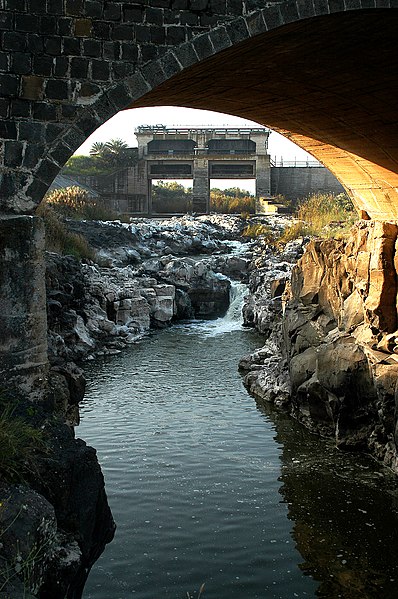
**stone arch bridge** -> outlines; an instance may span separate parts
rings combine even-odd
[[[99,0],[0,0],[0,134],[2,138],[0,197],[1,258],[0,267],[3,315],[0,325],[1,378],[8,379],[10,370],[30,389],[39,388],[46,369],[46,350],[43,269],[40,253],[42,234],[39,219],[31,216],[64,162],[96,128],[120,110],[130,107],[177,105],[221,111],[249,118],[284,134],[322,162],[342,182],[362,216],[382,220],[398,218],[398,188],[397,61],[398,0],[145,0],[126,2]]]

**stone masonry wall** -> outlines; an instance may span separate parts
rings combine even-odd
[[[8,390],[11,386],[11,378],[14,384],[33,399],[40,399],[44,391],[43,387],[47,372],[47,326],[45,304],[45,295],[44,264],[42,258],[44,246],[44,228],[40,218],[20,215],[16,216],[0,217],[0,302],[2,314],[0,321],[0,387]]]

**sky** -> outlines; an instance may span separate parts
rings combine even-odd
[[[140,108],[121,111],[97,129],[75,153],[88,155],[93,142],[103,142],[119,138],[123,140],[131,147],[138,146],[134,132],[135,128],[141,125],[150,125],[161,124],[170,127],[177,126],[181,127],[188,126],[245,127],[249,126],[258,128],[259,124],[235,116],[208,111],[177,107],[156,107],[152,108]],[[313,159],[310,155],[291,142],[275,132],[271,132],[268,145],[268,150],[272,160],[275,156],[278,160],[282,157],[285,161]]]

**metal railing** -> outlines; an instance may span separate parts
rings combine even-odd
[[[321,167],[325,168],[323,164],[316,160],[285,160],[282,158],[275,158],[270,160],[271,167],[310,167],[314,168],[317,167]]]

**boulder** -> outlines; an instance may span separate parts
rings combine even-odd
[[[227,311],[229,306],[229,297],[231,285],[230,281],[224,277],[214,275],[213,273],[207,273],[205,276],[199,277],[187,291],[196,318],[212,318],[224,315]]]
[[[13,485],[1,482],[0,487],[0,550],[1,558],[0,581],[1,596],[15,599],[35,596],[43,586],[46,579],[48,569],[53,557],[57,531],[57,524],[53,506],[40,494],[23,484]]]

